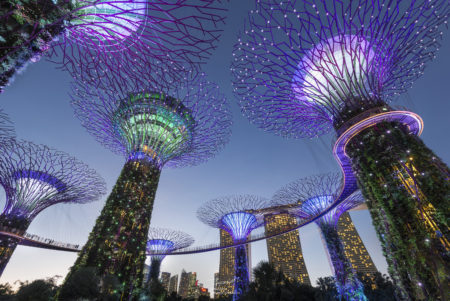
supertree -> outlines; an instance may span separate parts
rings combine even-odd
[[[383,246],[388,257],[397,262],[398,272],[404,276],[403,282],[412,298],[442,298],[448,289],[449,261],[449,197],[450,190],[449,169],[416,135],[421,133],[423,124],[419,116],[410,112],[393,110],[387,103],[408,89],[423,72],[426,63],[434,58],[442,35],[441,28],[448,22],[450,7],[448,0],[340,1],[285,1],[259,0],[249,16],[247,26],[235,47],[232,66],[234,90],[240,99],[242,110],[255,125],[284,136],[298,138],[320,136],[334,128],[338,136],[334,151],[345,173],[347,194],[356,188],[357,182],[365,197],[372,216],[376,216],[382,211],[389,226],[395,247]],[[385,234],[379,226],[375,225],[379,236]]]
[[[315,220],[315,222],[321,230],[321,234],[326,244],[330,260],[334,272],[337,290],[340,297],[346,300],[368,300],[364,294],[363,286],[356,274],[349,259],[345,255],[343,243],[338,233],[338,222],[341,215],[345,212],[365,202],[360,193],[354,193],[333,207],[332,207],[339,195],[340,189],[343,182],[340,175],[336,173],[330,173],[303,178],[290,183],[276,192],[272,199],[273,205],[296,205],[295,209],[291,208],[290,212],[303,219],[310,219],[318,216],[328,209],[331,208],[328,212]]]
[[[72,95],[75,112],[85,128],[101,143],[116,153],[126,157],[126,162],[118,179],[91,233],[87,242],[67,277],[80,268],[88,266],[96,268],[99,275],[115,274],[124,286],[124,296],[129,297],[142,283],[147,237],[155,195],[162,167],[178,167],[198,164],[207,160],[220,150],[228,140],[230,135],[231,117],[225,97],[220,92],[217,85],[207,81],[203,75],[198,75],[186,81],[184,85],[172,90],[170,95],[159,92],[150,81],[139,89],[133,89],[134,85],[117,87],[111,86],[110,90],[97,89],[79,82],[74,87]]]
[[[243,293],[245,293],[249,286],[249,272],[247,267],[248,261],[244,242],[253,230],[264,224],[264,215],[258,210],[268,207],[270,203],[265,199],[257,196],[249,195],[239,195],[235,196],[230,196],[214,199],[206,203],[198,209],[197,216],[202,222],[210,226],[227,231],[233,239],[233,242],[240,245],[235,247],[235,271],[233,301],[240,300]]]
[[[174,80],[185,69],[189,70],[206,57],[216,45],[224,20],[225,9],[222,0],[159,0],[155,1],[137,0],[7,0],[0,3],[0,91],[8,84],[13,76],[25,68],[28,63],[38,61],[45,52],[52,60],[59,63],[75,77],[82,77],[86,79],[102,77],[110,77],[119,70],[126,73],[139,69],[146,70],[151,69],[153,76],[159,80]],[[169,68],[178,72],[166,72]]]
[[[44,209],[57,203],[76,203],[80,204],[94,201],[100,198],[106,191],[104,180],[92,169],[75,158],[63,152],[56,151],[46,146],[34,144],[26,141],[17,141],[13,139],[3,139],[0,144],[0,185],[5,189],[6,199],[4,209],[0,216],[0,228],[6,232],[13,233],[14,235],[0,237],[0,275],[1,275],[21,238],[34,218]]]
[[[154,281],[158,279],[160,271],[160,267],[162,262],[166,255],[176,250],[182,249],[188,247],[194,243],[194,239],[189,235],[183,232],[168,229],[158,228],[150,228],[148,236],[147,247],[147,255],[149,255],[151,259],[150,271],[149,274],[148,281]]]

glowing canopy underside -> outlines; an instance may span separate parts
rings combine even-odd
[[[157,93],[143,93],[136,95],[132,95],[120,105],[114,117],[117,134],[123,139],[127,141],[130,157],[135,158],[140,158],[149,157],[159,162],[165,162],[170,158],[188,150],[192,142],[192,131],[194,124],[192,117],[188,109],[184,107],[182,103],[173,98]]]
[[[146,17],[146,3],[142,1],[131,2],[127,0],[71,0],[75,7],[75,18],[69,21],[71,28],[67,33],[72,37],[76,39],[78,35],[81,36],[88,35],[94,40],[122,40],[128,37],[133,33],[137,31],[143,21]]]
[[[30,142],[10,139],[3,140],[0,146],[0,183],[5,190],[6,196],[5,207],[1,215],[14,216],[30,220],[45,208],[57,203],[85,203],[94,201],[104,194],[106,189],[103,179],[93,170],[83,163],[65,153],[53,150],[43,145],[37,145]]]
[[[234,212],[225,215],[222,219],[222,223],[224,227],[230,234],[233,238],[234,241],[240,241],[245,240],[250,233],[258,224],[257,218],[253,214],[245,212]]]

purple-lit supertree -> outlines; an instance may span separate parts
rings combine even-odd
[[[72,95],[75,112],[82,124],[97,140],[116,153],[125,157],[126,161],[121,173],[88,239],[68,277],[82,267],[95,267],[99,276],[113,274],[118,277],[124,288],[123,295],[127,298],[143,283],[143,267],[146,256],[146,243],[153,205],[162,167],[179,167],[199,164],[214,156],[227,142],[231,133],[231,117],[225,97],[221,94],[217,85],[207,81],[204,75],[198,75],[193,78],[187,79],[184,84],[170,91],[170,96],[159,91],[156,84],[142,79],[141,83],[146,85],[136,89],[133,84],[117,87],[112,85],[109,90],[97,89],[86,84],[79,83],[74,87]]]
[[[0,3],[0,91],[9,83],[12,77],[30,62],[35,62],[45,53],[58,62],[75,77],[86,79],[104,77],[113,77],[116,71],[132,74],[140,70],[151,70],[153,76],[159,80],[175,80],[185,69],[189,70],[209,54],[216,45],[224,20],[225,9],[224,2],[217,0],[182,0],[178,1],[166,0],[149,1],[145,0],[31,0],[27,1],[9,0]],[[168,69],[178,71],[167,73]]]
[[[364,293],[363,285],[357,277],[356,273],[349,259],[345,254],[343,243],[338,233],[338,222],[341,214],[363,203],[365,201],[359,193],[354,193],[338,204],[325,214],[315,220],[315,222],[321,230],[321,234],[326,244],[329,257],[335,277],[336,285],[339,296],[345,300],[357,300],[364,301],[368,300]],[[326,174],[313,176],[297,180],[287,185],[275,193],[272,199],[273,205],[298,205],[295,209],[291,208],[292,213],[303,219],[310,219],[320,215],[332,206],[339,196],[339,191],[343,183],[339,174]]]
[[[235,247],[235,271],[233,300],[240,300],[241,296],[245,293],[249,285],[249,280],[248,261],[244,242],[253,230],[264,224],[264,216],[258,211],[269,206],[268,201],[261,197],[250,195],[239,195],[235,196],[231,196],[214,199],[206,203],[198,209],[197,216],[201,221],[210,226],[227,231],[233,239],[233,242],[240,245]]]
[[[259,0],[250,14],[246,28],[235,47],[232,68],[235,92],[239,97],[243,112],[257,126],[284,136],[298,138],[320,136],[334,128],[338,136],[334,152],[345,173],[346,186],[343,192],[349,194],[355,190],[358,182],[373,217],[383,211],[394,246],[382,245],[390,263],[395,261],[398,274],[404,275],[402,281],[412,299],[443,297],[450,292],[447,277],[450,273],[449,243],[450,193],[449,169],[416,135],[421,133],[423,124],[419,116],[410,112],[393,110],[387,104],[398,95],[405,92],[423,72],[426,63],[434,58],[442,35],[442,27],[447,24],[450,13],[449,0],[339,1],[285,1]],[[373,218],[379,236],[386,234],[383,229]]]
[[[13,139],[3,139],[0,144],[0,185],[4,188],[6,196],[5,206],[0,216],[0,227],[3,231],[11,234],[0,237],[0,275],[1,275],[18,243],[32,221],[41,211],[52,205],[60,203],[86,203],[94,201],[101,197],[106,191],[104,180],[93,170],[75,158],[63,152],[56,151],[46,146],[34,144],[26,141],[17,141]]]
[[[168,229],[158,228],[150,228],[148,236],[147,247],[147,255],[149,255],[151,260],[150,269],[148,279],[148,281],[155,281],[159,278],[160,268],[161,264],[166,255],[176,250],[182,249],[188,247],[194,243],[194,239],[189,235],[183,232]]]

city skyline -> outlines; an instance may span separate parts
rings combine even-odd
[[[299,141],[283,139],[261,131],[252,126],[241,116],[231,92],[228,68],[231,57],[231,46],[235,40],[237,31],[243,23],[246,12],[252,5],[239,4],[230,4],[230,14],[223,38],[218,49],[205,67],[205,71],[213,81],[218,82],[232,104],[234,124],[231,141],[217,157],[203,166],[163,172],[153,215],[152,226],[182,229],[195,237],[198,246],[218,241],[218,232],[205,226],[195,218],[195,212],[204,201],[222,195],[248,193],[270,197],[276,189],[292,179],[323,172],[337,171],[338,167],[329,149],[333,138],[327,137],[313,141]],[[30,66],[26,73],[19,75],[14,83],[0,96],[1,106],[14,122],[19,138],[47,144],[52,147],[68,152],[88,164],[106,178],[109,192],[124,161],[96,143],[84,130],[75,118],[67,96],[69,77],[66,73],[56,70],[54,65],[42,61]],[[445,162],[449,162],[450,156],[448,150],[450,142],[441,139],[442,129],[450,124],[445,118],[449,107],[444,98],[448,92],[444,82],[450,77],[450,59],[443,54],[450,52],[450,41],[444,37],[443,45],[435,60],[426,69],[424,75],[398,104],[406,106],[424,119],[425,127],[422,138]],[[30,226],[29,232],[61,241],[75,243],[84,243],[104,203],[105,197],[100,202],[81,206],[58,206],[42,213]],[[29,248],[19,246],[1,280],[2,283],[49,277],[59,274],[63,276],[76,258],[75,254]],[[163,271],[179,274],[183,269],[195,271],[208,289],[213,292],[214,273],[219,269],[219,251],[198,255],[168,256],[162,266]],[[305,260],[313,285],[318,277],[331,275],[317,230],[312,224],[300,229],[300,234]],[[352,218],[378,269],[386,274],[385,264],[367,211],[351,212]],[[267,260],[266,245],[263,241],[252,244],[254,266],[262,259]],[[179,183],[180,187],[176,191],[171,188],[171,183]]]

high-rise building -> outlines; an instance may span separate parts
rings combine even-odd
[[[146,264],[144,264],[143,273],[143,285],[144,287],[146,283],[147,283],[150,270],[150,266]]]
[[[177,287],[178,289],[178,275],[173,275],[175,276],[170,277],[168,291],[169,295],[173,292],[177,293],[178,292]]]
[[[218,286],[219,280],[219,272],[215,272],[217,273],[214,273],[214,297],[216,300],[219,296]]]
[[[160,279],[163,286],[166,290],[167,292],[169,287],[170,276],[171,274],[167,272],[162,272],[161,275]]]
[[[215,278],[215,298],[220,297],[225,297],[233,294],[234,290],[234,280],[235,272],[234,268],[235,264],[235,248],[229,248],[220,250],[220,258],[219,271],[217,279],[217,282]],[[231,236],[227,231],[220,229],[220,242],[221,246],[233,244],[233,240]],[[252,279],[251,266],[251,247],[249,243],[246,247],[248,261],[248,268],[250,279]]]
[[[187,298],[189,291],[189,284],[191,276],[192,273],[190,271],[189,273],[187,272],[183,269],[181,273],[180,280],[179,289],[179,293],[177,294],[183,298]]]
[[[196,272],[191,272],[189,276],[189,284],[188,289],[187,298],[191,298],[194,299],[198,298],[198,288],[197,286],[198,282]]]
[[[356,272],[361,273],[363,279],[368,277],[373,279],[373,275],[377,272],[377,270],[369,254],[356,229],[348,212],[344,212],[341,216],[338,222],[338,233],[342,240],[345,248],[345,253],[347,257],[350,261],[352,265]]]
[[[266,240],[268,253],[269,262],[278,270],[283,272],[288,279],[297,281],[301,283],[311,285],[309,277],[302,253],[301,244],[299,236],[299,231],[295,230],[288,233],[271,238]],[[274,234],[286,229],[295,227],[298,224],[296,218],[286,213],[281,213],[279,214],[269,214],[265,216],[265,231],[266,235]]]

